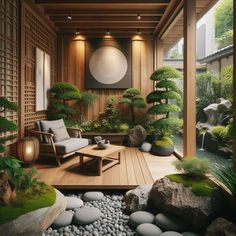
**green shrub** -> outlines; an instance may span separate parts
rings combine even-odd
[[[162,147],[173,146],[174,145],[173,141],[168,137],[163,137],[162,139],[154,141],[154,143],[152,143],[156,146],[160,146]]]
[[[182,171],[192,177],[198,178],[202,178],[206,176],[205,175],[211,172],[211,167],[210,162],[209,160],[205,158],[187,157],[179,161],[175,161],[174,164],[177,170]]]
[[[130,126],[129,128],[129,124],[125,123],[124,123],[120,125],[119,130],[122,132],[129,132]]]
[[[221,125],[217,126],[216,126],[212,128],[211,133],[216,136],[218,136],[216,137],[223,135],[221,134],[225,132],[225,126],[219,126]]]
[[[227,167],[217,164],[215,164],[213,168],[213,174],[216,179],[228,188],[236,200],[236,174],[231,167]]]

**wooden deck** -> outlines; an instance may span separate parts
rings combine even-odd
[[[125,150],[121,154],[121,164],[115,166],[104,172],[101,176],[97,176],[96,169],[96,163],[88,164],[87,168],[80,170],[79,165],[79,157],[65,158],[61,167],[57,167],[54,158],[48,157],[41,157],[34,166],[38,169],[38,175],[41,180],[54,186],[59,189],[130,189],[139,185],[152,184],[157,178],[161,178],[166,174],[176,172],[171,163],[177,158],[173,156],[169,157],[159,157],[146,153],[141,152],[136,148],[132,148],[126,147]]]

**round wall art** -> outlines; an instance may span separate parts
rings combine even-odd
[[[94,78],[94,79],[103,84],[109,85],[112,84],[119,82],[125,76],[127,72],[128,64],[125,56],[118,48],[111,46],[102,46],[93,52],[89,60],[89,68],[90,72]]]

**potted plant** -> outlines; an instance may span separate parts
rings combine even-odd
[[[144,99],[141,95],[141,93],[138,89],[134,88],[130,88],[126,90],[125,90],[120,101],[118,102],[121,104],[128,104],[129,108],[130,108],[131,116],[131,121],[133,125],[134,125],[136,121],[135,112],[135,108],[145,108],[146,106],[145,100]]]
[[[156,90],[147,95],[146,101],[150,104],[154,104],[148,110],[148,114],[154,115],[156,119],[151,125],[153,131],[157,136],[156,140],[153,143],[151,152],[156,155],[167,156],[174,152],[174,147],[173,142],[170,137],[171,137],[173,130],[178,128],[182,126],[182,120],[177,117],[174,113],[181,111],[180,107],[173,103],[181,99],[180,93],[181,93],[177,85],[174,80],[175,79],[181,78],[181,73],[173,67],[169,66],[163,66],[155,71],[150,78],[151,80],[156,82]]]

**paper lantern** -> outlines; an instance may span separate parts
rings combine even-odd
[[[18,157],[22,162],[27,163],[31,163],[37,160],[39,153],[39,142],[37,138],[33,137],[26,137],[22,139],[18,142],[17,148],[18,153]]]

